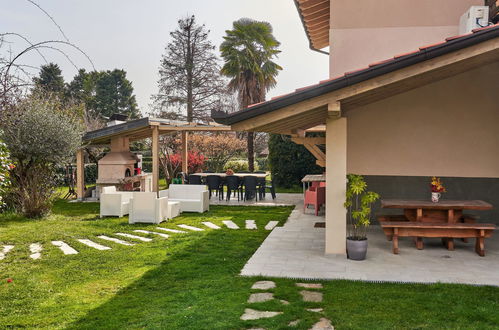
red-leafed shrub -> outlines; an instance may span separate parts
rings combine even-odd
[[[191,173],[199,172],[203,170],[203,166],[205,161],[205,156],[197,152],[192,151],[188,153],[188,172]],[[182,158],[180,152],[169,156],[169,161],[174,172],[173,178],[175,177],[181,172],[182,166]]]

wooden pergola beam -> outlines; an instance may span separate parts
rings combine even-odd
[[[84,150],[85,149],[81,148],[77,150],[76,157],[76,187],[77,199],[81,201],[84,197],[85,191],[84,174],[85,170],[84,161]]]
[[[181,134],[181,146],[182,166],[182,170],[186,175],[188,172],[188,132],[186,131],[182,131]]]
[[[152,176],[153,174],[152,183],[152,188],[153,192],[158,192],[159,190],[159,131],[157,126],[155,126],[152,131]]]

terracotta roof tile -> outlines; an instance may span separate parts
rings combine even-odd
[[[459,35],[449,37],[445,39],[445,41],[449,41],[460,38],[466,36],[470,35],[473,33],[469,33],[465,34]]]
[[[299,92],[310,88],[318,85],[319,84],[314,84],[312,85],[311,85],[299,88],[295,90],[295,92]]]
[[[434,47],[445,43],[445,41],[441,41],[443,42],[439,42],[431,44],[430,44],[423,46],[419,47],[420,52],[421,51],[424,50],[428,48]]]
[[[376,62],[369,64],[369,67],[371,67],[383,64],[388,62],[393,61],[393,58],[388,58],[390,59],[387,59]]]
[[[355,73],[369,69],[369,67],[363,67],[365,68],[361,68],[356,70],[349,71],[344,74],[345,76],[354,74]]]
[[[420,52],[419,48],[418,50],[416,50],[409,52],[404,53],[396,55],[392,58],[397,59],[398,59],[398,58],[414,54]]]
[[[249,108],[262,104],[267,102],[265,101],[261,101],[263,102],[260,102],[248,105],[247,108]]]

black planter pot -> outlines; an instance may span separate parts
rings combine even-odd
[[[365,260],[367,251],[368,243],[367,238],[363,240],[356,240],[348,238],[347,239],[347,257],[352,260]]]

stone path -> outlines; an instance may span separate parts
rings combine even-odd
[[[109,250],[112,248],[105,246],[101,245],[92,241],[88,239],[78,239],[79,242],[90,247],[94,248],[98,250]]]
[[[78,251],[73,248],[66,243],[62,241],[51,241],[52,244],[57,247],[66,255],[71,255],[78,254]]]
[[[37,243],[32,243],[34,244],[30,244],[29,249],[31,253],[29,257],[33,259],[40,259],[41,257],[41,252],[43,249],[41,244]]]
[[[301,290],[300,293],[304,302],[320,303],[323,302],[323,294],[319,290],[323,289],[322,283],[295,283],[296,287],[301,288],[308,289],[310,290]],[[240,318],[242,320],[257,320],[265,318],[271,318],[284,313],[281,311],[261,311],[250,308],[246,308]],[[266,302],[274,299],[274,292],[259,292],[255,293],[251,293],[247,301],[248,304],[252,304]],[[334,330],[334,326],[332,325],[331,321],[323,317],[317,322],[316,322],[310,330]],[[275,281],[256,281],[251,288],[253,290],[268,290],[276,288]],[[323,313],[323,307],[318,307],[316,308],[306,308],[306,311],[314,313]],[[302,321],[298,319],[287,323],[288,327],[295,327]],[[289,302],[282,300],[279,301],[284,305],[288,305]]]
[[[183,224],[181,224],[177,226],[184,229],[187,229],[193,231],[204,231],[204,229],[200,228],[187,225]]]
[[[221,229],[221,227],[210,222],[203,222],[201,223],[208,227],[214,229]]]
[[[132,246],[136,244],[133,243],[129,243],[131,242],[124,241],[120,239],[107,236],[103,235],[99,235],[101,236],[97,236],[98,238],[109,241],[119,244],[128,246]]]
[[[267,225],[265,227],[266,230],[272,230],[278,223],[278,221],[269,221]]]
[[[134,232],[146,234],[152,234],[157,235],[164,238],[169,238],[169,235],[167,234],[150,231],[144,230],[134,230]]]
[[[174,229],[160,227],[156,227],[157,230],[168,231],[166,232],[177,233],[188,233],[185,231]]]
[[[2,251],[0,251],[0,260],[4,259],[7,253],[13,249],[14,247],[14,245],[4,245]]]
[[[258,229],[256,224],[255,221],[256,220],[246,220],[245,223],[246,229],[254,230]]]
[[[232,221],[230,220],[223,220],[222,222],[230,229],[240,229],[240,227]]]
[[[140,236],[124,233],[115,233],[115,235],[116,235],[133,239],[136,239],[145,242],[150,242],[153,240],[150,238],[148,238]]]
[[[189,230],[187,231],[160,227],[156,227],[156,230],[170,233],[181,234],[186,234],[195,231],[203,231],[206,229],[179,223],[178,227]],[[56,247],[66,255],[72,255],[79,254],[79,251],[74,248],[69,244],[60,240],[50,241],[52,245]],[[42,256],[43,245],[39,243],[33,243],[29,245],[30,255],[28,256],[32,259],[40,259]],[[111,247],[100,244],[91,239],[76,239],[80,243],[98,250],[102,251],[111,249]],[[100,235],[96,238],[126,246],[133,246],[137,243],[105,235]],[[151,242],[153,238],[126,233],[118,232],[113,235],[143,242]],[[149,235],[156,235],[165,238],[169,238],[169,234],[153,231],[137,229],[132,232]],[[7,254],[14,248],[14,245],[2,245],[0,252],[0,260],[5,259]],[[257,230],[258,228],[255,220],[245,220],[243,229],[252,230]],[[227,228],[235,230],[241,229],[241,227],[231,220],[223,220],[222,222]],[[205,221],[201,223],[208,228],[218,230],[223,228],[221,226],[209,221]],[[266,230],[272,230],[278,223],[278,221],[269,221],[265,227]],[[263,283],[261,290],[266,290],[265,285]],[[281,301],[284,305],[289,302]],[[267,281],[260,281],[264,283]]]

